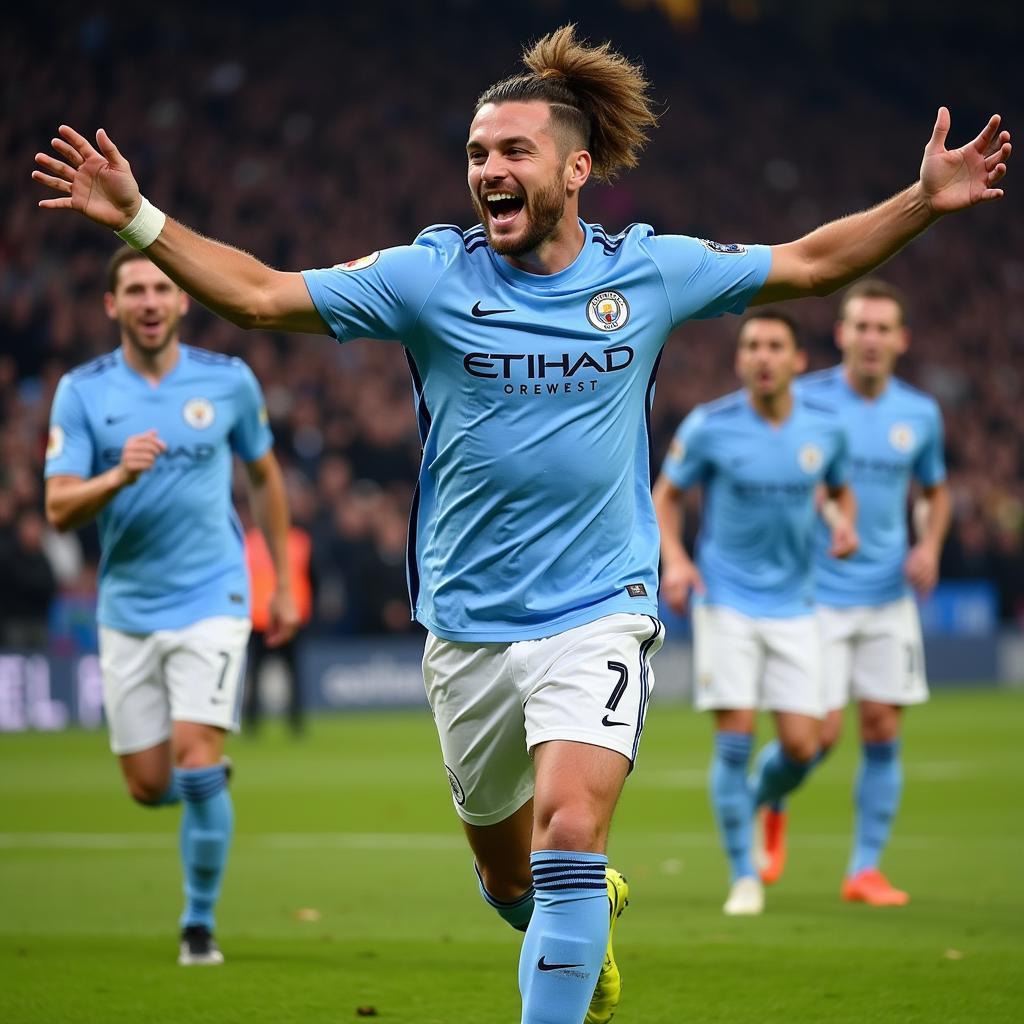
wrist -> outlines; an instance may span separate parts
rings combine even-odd
[[[940,219],[942,213],[934,208],[930,194],[926,190],[923,183],[920,179],[906,190],[906,195],[911,215],[917,219],[924,219],[928,224]]]
[[[133,248],[140,251],[149,247],[161,233],[166,222],[166,215],[142,196],[139,208],[127,225],[116,233],[123,241]]]

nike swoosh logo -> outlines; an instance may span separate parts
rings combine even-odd
[[[583,964],[551,964],[546,962],[543,955],[537,963],[538,969],[543,972],[565,969],[577,968],[585,965]]]
[[[210,699],[210,703],[216,705],[222,705],[227,703],[227,699],[220,699],[212,697]]]
[[[616,726],[627,726],[631,724],[627,722],[613,721],[609,720],[609,716],[605,715],[602,719],[602,725],[607,727]]]
[[[514,309],[481,309],[479,300],[473,306],[471,313],[474,317],[479,318],[491,316],[496,314],[514,312]]]
[[[105,421],[107,425],[111,425],[121,421],[127,418],[129,414],[123,414],[118,416],[114,416],[108,415]]]

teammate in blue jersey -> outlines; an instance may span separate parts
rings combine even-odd
[[[526,71],[486,89],[474,106],[466,151],[470,194],[481,224],[467,232],[447,225],[426,230],[412,243],[307,274],[281,272],[170,219],[142,197],[128,163],[102,128],[94,144],[65,124],[52,144],[57,155],[37,154],[35,179],[58,193],[43,208],[75,211],[120,233],[210,309],[244,327],[401,340],[410,363],[424,451],[410,534],[409,579],[414,615],[430,629],[423,669],[457,809],[472,848],[484,898],[510,924],[525,931],[519,972],[524,1024],[601,1024],[611,1019],[621,987],[610,944],[610,925],[626,901],[626,883],[608,868],[605,851],[612,812],[637,752],[652,681],[650,659],[663,640],[655,606],[657,535],[649,488],[647,423],[659,353],[671,329],[686,319],[742,309],[749,303],[829,292],[884,260],[943,213],[998,197],[1010,143],[996,116],[969,146],[947,153],[948,112],[941,111],[916,184],[882,205],[779,247],[720,245],[634,225],[618,235],[580,221],[580,195],[590,176],[607,181],[634,165],[654,119],[642,71],[606,45],[588,48],[565,25],[525,53]]]
[[[928,699],[920,625],[912,590],[926,595],[937,582],[940,551],[950,523],[950,500],[945,480],[942,418],[936,401],[893,376],[894,365],[909,343],[902,294],[883,281],[866,279],[849,288],[841,302],[835,338],[843,356],[842,364],[796,382],[805,398],[835,406],[846,427],[850,442],[852,483],[858,498],[860,547],[854,557],[839,563],[825,554],[826,537],[818,537],[816,593],[823,636],[827,715],[820,740],[825,753],[839,740],[844,705],[852,698],[858,702],[862,755],[856,788],[855,846],[840,893],[844,899],[879,906],[906,904],[909,895],[893,886],[878,868],[901,795],[900,728],[902,708]],[[777,803],[764,811],[765,863],[761,872],[763,880],[774,883],[782,873],[786,854],[786,811]],[[913,480],[921,487],[924,514],[920,539],[911,547],[908,541],[908,496]]]
[[[731,869],[731,888],[723,910],[730,915],[762,913],[765,896],[752,859],[752,827],[756,808],[795,789],[804,780],[818,750],[821,719],[824,715],[818,627],[813,610],[814,538],[819,486],[824,486],[838,511],[829,530],[829,558],[846,558],[856,549],[855,503],[846,481],[847,440],[837,415],[828,404],[793,396],[792,377],[807,367],[794,322],[781,311],[763,309],[748,316],[739,334],[736,367],[745,389],[693,410],[680,426],[654,488],[654,502],[661,530],[664,598],[676,612],[685,612],[691,590],[697,595],[693,611],[696,707],[715,712],[715,745],[710,777],[711,800]],[[695,565],[682,546],[683,493],[698,485],[703,491],[703,511]],[[765,748],[749,781],[747,776],[758,710],[772,711],[779,740]]]
[[[46,511],[51,524],[64,531],[97,519],[101,545],[98,614],[103,697],[112,750],[118,756],[130,796],[150,808],[182,802],[181,845],[186,900],[181,919],[180,965],[218,964],[224,961],[213,937],[215,909],[232,834],[233,814],[223,753],[225,732],[237,728],[245,650],[250,630],[248,582],[241,531],[231,503],[232,454],[246,463],[253,509],[279,567],[286,566],[287,504],[260,389],[251,371],[242,362],[181,344],[178,333],[189,299],[170,278],[135,249],[125,246],[111,257],[105,301],[106,314],[119,325],[121,347],[64,375],[54,397],[46,462]],[[298,618],[285,570],[273,601],[273,643],[283,642],[294,632]]]

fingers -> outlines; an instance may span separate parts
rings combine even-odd
[[[51,146],[67,160],[70,165],[75,168],[80,167],[84,160],[77,150],[61,139],[56,137],[51,140]]]
[[[948,108],[941,106],[938,111],[936,120],[931,138],[928,144],[928,149],[941,149],[945,148],[945,142],[950,126],[950,114]]]
[[[986,125],[975,139],[972,144],[978,151],[983,153],[987,150],[995,135],[1001,122],[1001,116],[997,114],[993,114]]]
[[[58,134],[79,154],[83,161],[94,155],[96,151],[85,137],[80,134],[68,125],[60,125],[58,129]]]
[[[33,180],[45,185],[56,191],[70,194],[72,186],[70,182],[61,177],[45,174],[40,171],[33,171],[32,176]]]
[[[1012,151],[1012,145],[1007,141],[1003,141],[999,147],[985,158],[985,169],[991,171],[998,164],[1008,159]],[[1003,134],[1008,137],[1008,132]]]
[[[55,158],[48,154],[40,152],[35,155],[35,161],[37,165],[50,173],[58,176],[68,181],[73,179],[75,172],[75,168],[71,165]]]
[[[119,166],[126,164],[126,162],[113,142],[104,129],[100,128],[97,132],[96,137],[98,146],[100,151],[110,164]]]

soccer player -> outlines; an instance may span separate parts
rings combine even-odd
[[[851,286],[841,301],[835,339],[843,357],[840,365],[805,378],[797,383],[806,398],[834,405],[845,424],[850,442],[852,484],[858,497],[861,546],[852,558],[839,563],[825,555],[825,537],[818,538],[816,593],[823,636],[827,715],[820,740],[825,753],[839,740],[844,707],[851,698],[858,701],[862,755],[856,786],[856,816],[853,852],[841,890],[842,899],[878,906],[906,905],[909,895],[890,884],[878,868],[901,796],[900,727],[903,708],[928,699],[919,617],[911,590],[927,595],[937,581],[941,548],[950,523],[950,500],[945,479],[942,418],[936,401],[893,376],[894,364],[910,343],[902,293],[881,280],[865,279]],[[766,862],[761,876],[772,883],[781,875],[786,855],[786,812],[778,802],[763,812]],[[920,538],[910,549],[907,536],[908,496],[912,479],[922,488],[925,516]]]
[[[98,622],[103,695],[112,751],[118,756],[130,797],[149,808],[184,803],[180,834],[186,898],[181,920],[180,965],[221,964],[224,959],[213,937],[214,915],[234,824],[224,749],[225,732],[237,728],[244,655],[250,630],[249,591],[240,527],[231,503],[232,452],[246,463],[252,506],[279,567],[286,567],[287,503],[259,385],[242,361],[186,346],[178,338],[189,298],[166,274],[137,251],[125,245],[110,260],[104,309],[120,330],[120,347],[64,375],[54,396],[45,471],[47,519],[60,530],[75,529],[97,517],[102,553],[99,574]],[[272,602],[272,642],[281,643],[293,634],[298,618],[285,570]]]
[[[693,612],[697,708],[714,712],[715,739],[710,781],[711,800],[731,870],[731,888],[723,910],[730,915],[760,914],[764,905],[763,887],[752,860],[752,827],[755,808],[796,788],[808,773],[819,746],[820,721],[824,714],[818,628],[811,605],[817,487],[824,485],[836,510],[831,527],[830,558],[847,558],[856,548],[854,497],[846,482],[846,438],[838,417],[828,405],[793,396],[792,377],[806,369],[806,356],[790,316],[768,308],[751,313],[740,330],[735,367],[745,389],[693,410],[680,425],[653,491],[662,544],[662,591],[669,606],[683,614],[692,589],[698,595]],[[703,511],[696,564],[688,557],[682,542],[684,491],[698,485],[702,487]],[[772,711],[779,739],[768,756],[759,757],[752,779],[747,775],[758,709]]]
[[[428,630],[423,671],[457,808],[474,855],[484,897],[500,916],[526,932],[519,965],[524,1024],[599,1024],[612,1018],[621,985],[610,948],[610,922],[626,902],[622,877],[606,871],[606,844],[614,805],[637,754],[652,680],[649,660],[663,640],[656,607],[658,540],[649,487],[647,420],[660,350],[673,327],[690,318],[742,310],[748,303],[834,290],[889,256],[942,213],[998,197],[1010,145],[996,118],[964,149],[946,153],[947,112],[941,112],[918,183],[885,204],[780,247],[721,245],[634,225],[617,235],[580,220],[580,194],[591,175],[603,181],[634,165],[654,119],[642,71],[608,46],[585,46],[566,25],[535,44],[525,55],[526,71],[486,89],[473,108],[466,153],[469,189],[480,224],[467,231],[446,224],[427,228],[413,242],[321,270],[285,273],[171,220],[142,197],[126,160],[102,128],[93,144],[66,124],[52,143],[58,156],[37,153],[35,179],[58,193],[43,208],[75,211],[122,234],[210,309],[245,327],[402,340],[412,376],[424,450],[409,539],[409,579],[413,614]]]

